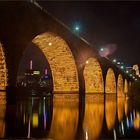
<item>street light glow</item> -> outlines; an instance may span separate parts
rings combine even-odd
[[[50,46],[53,44],[50,42],[47,44]]]
[[[80,26],[76,25],[74,28],[74,31],[78,32],[79,30],[80,32]]]
[[[100,51],[104,51],[104,48],[101,48]]]
[[[121,62],[117,62],[118,66],[120,63]]]
[[[129,73],[128,69],[126,72],[127,73]]]
[[[116,63],[118,61],[115,59],[113,59],[113,62]]]
[[[121,66],[121,69],[124,69],[124,66]]]
[[[89,63],[87,59],[86,64],[88,64]]]

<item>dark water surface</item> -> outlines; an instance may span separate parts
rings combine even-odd
[[[89,95],[85,96],[85,101],[80,101],[79,103],[78,95],[57,95],[53,97],[38,97],[34,96],[18,98],[17,102],[10,104],[6,104],[6,98],[5,93],[0,93],[0,138],[8,138],[6,139],[15,138],[34,138],[54,140],[82,140],[105,139],[140,139],[140,114],[139,97],[136,100],[128,98],[117,98],[110,96],[106,96],[105,100],[103,96]]]

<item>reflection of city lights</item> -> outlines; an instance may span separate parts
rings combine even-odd
[[[133,120],[132,113],[130,113],[130,117],[132,123]]]
[[[118,61],[115,59],[113,59],[113,62],[116,63]]]
[[[123,122],[121,122],[122,133],[124,136],[124,127]]]
[[[32,118],[33,123],[33,127],[38,127],[38,114],[36,113],[33,114],[33,120]]]
[[[86,140],[88,140],[88,132],[86,130]]]
[[[129,128],[129,120],[127,116],[126,121],[128,130]]]
[[[116,140],[116,133],[115,129],[113,129],[114,139],[115,140]]]

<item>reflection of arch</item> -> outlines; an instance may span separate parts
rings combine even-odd
[[[125,112],[126,117],[127,116],[129,111],[129,99],[127,98],[125,98],[124,108]]]
[[[104,84],[103,80],[102,71],[101,67],[98,61],[94,58],[89,58],[86,62],[86,63],[84,71],[85,87],[86,94],[87,93],[103,93],[104,91]]]
[[[53,115],[52,119],[51,128],[49,134],[49,138],[53,139],[62,140],[70,140],[74,139],[74,138],[76,134],[78,122],[78,103],[77,101],[73,101],[69,100],[70,101],[63,100],[63,102],[61,102],[58,100],[53,100]]]
[[[117,106],[118,120],[121,121],[122,120],[124,113],[124,98],[117,98]]]
[[[107,72],[106,79],[105,88],[105,92],[108,93],[116,93],[116,84],[115,75],[113,69],[109,68]]]
[[[0,92],[0,138],[3,138],[5,135],[5,118],[6,104],[6,93],[4,92]]]
[[[43,52],[47,59],[50,65],[51,71],[52,69],[53,85],[53,90],[57,92],[58,91],[78,91],[79,89],[78,78],[76,66],[74,59],[74,58],[70,49],[66,42],[60,37],[52,33],[49,33],[47,32],[37,36],[33,39],[33,43],[37,45]]]
[[[5,57],[2,45],[0,42],[0,90],[5,90],[7,85],[7,73],[6,66]]]
[[[129,81],[129,91],[131,91],[132,83],[133,82]]]
[[[83,127],[85,134],[86,139],[98,139],[100,135],[102,129],[104,114],[104,100],[103,98],[98,96],[98,94],[94,99],[92,95],[88,95],[90,96],[86,97],[85,102],[85,113],[83,123]]]
[[[108,130],[110,130],[114,127],[116,118],[116,98],[114,98],[110,99],[110,98],[106,96],[105,109],[106,115],[105,113],[106,118],[106,122]]]
[[[124,84],[124,93],[127,94],[128,94],[128,83],[127,79],[125,79]]]
[[[121,96],[122,98],[123,94],[123,79],[121,74],[119,74],[117,82],[117,96]]]

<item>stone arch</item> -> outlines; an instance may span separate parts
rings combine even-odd
[[[106,77],[105,89],[105,93],[116,93],[116,80],[114,72],[112,68],[109,68],[107,72]]]
[[[79,91],[79,84],[77,70],[74,58],[72,53],[67,43],[59,36],[55,34],[48,32],[46,32],[36,36],[32,41],[34,44],[40,48],[46,57],[49,63],[51,69],[53,82],[53,91],[56,92],[75,92]]]
[[[124,84],[124,93],[127,94],[128,94],[128,83],[127,79],[125,79]]]
[[[0,90],[5,90],[7,85],[7,72],[6,65],[5,56],[2,44],[0,42]]]
[[[117,82],[117,95],[118,97],[122,97],[124,92],[123,91],[123,79],[121,74],[119,74]]]
[[[85,88],[85,92],[88,93],[104,93],[104,84],[102,70],[100,65],[97,59],[93,58],[89,58],[86,62],[85,69],[84,67],[84,72]]]

